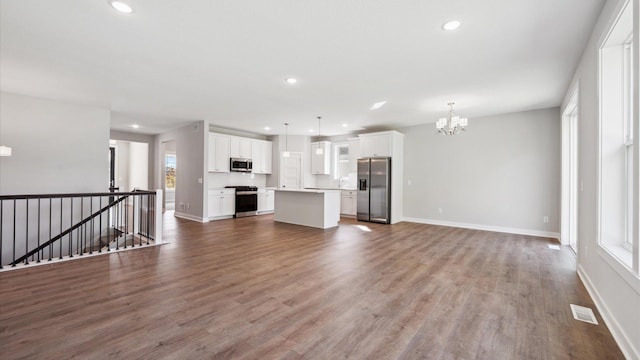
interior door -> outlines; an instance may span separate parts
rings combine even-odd
[[[291,152],[289,157],[281,156],[281,187],[287,189],[302,189],[302,153],[295,153]]]

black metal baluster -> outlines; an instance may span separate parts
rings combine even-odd
[[[99,221],[99,235],[98,239],[99,243],[99,248],[98,252],[101,253],[102,247],[102,220],[103,214],[100,214]],[[99,199],[99,208],[102,209],[102,196],[100,196]]]
[[[29,231],[28,233],[29,227],[29,199],[25,199],[26,205],[26,216],[25,220],[26,226],[25,225],[26,230],[25,237],[25,254],[28,254],[29,250],[28,243],[28,239]],[[28,255],[26,258],[25,256],[24,264],[27,265],[29,264]]]
[[[136,246],[135,245],[135,241],[136,231],[135,225],[136,211],[136,199],[137,195],[134,195],[132,201],[133,199],[133,204],[132,215],[133,213],[132,220],[132,230],[133,228],[132,247]]]
[[[73,235],[72,237],[73,231],[70,231],[69,234],[69,249],[68,253],[69,257],[73,258],[72,244],[73,246]],[[70,229],[73,225],[73,197],[71,197],[70,200]]]
[[[63,226],[63,215],[62,217],[63,211],[63,198],[60,198],[60,230],[58,231],[62,232]],[[59,240],[58,238],[59,244],[59,259],[62,259],[62,248],[63,238],[62,236]]]
[[[116,206],[116,227],[119,231],[120,225],[120,212],[121,214],[120,208],[122,204],[120,201]],[[115,235],[115,230],[114,232],[114,240],[116,240],[116,250],[119,250],[119,240],[115,239],[116,233]],[[120,199],[120,197],[117,198]]]
[[[86,226],[83,223],[78,229],[78,247],[77,251],[79,255],[83,255],[84,251],[84,233],[86,232],[81,230]],[[84,216],[83,206],[84,208],[84,198],[80,197],[81,206],[80,217],[82,223]]]
[[[127,246],[127,237],[129,228],[128,227],[128,208],[129,196],[126,196],[124,202],[124,214],[125,212],[123,223],[124,221],[124,230],[125,228],[124,237],[124,247],[126,250]]]
[[[49,231],[48,238],[51,239],[52,227],[52,199],[50,196],[49,201]],[[52,256],[53,244],[51,241],[49,244],[49,248],[48,261],[50,261],[52,260]]]
[[[96,218],[92,218],[91,220],[90,233],[90,239],[89,237],[90,243],[90,252],[88,253],[92,254],[93,250],[94,223],[95,219]],[[93,213],[93,197],[94,196],[90,197],[90,213]]]
[[[16,266],[15,261],[16,260],[15,256],[15,252],[16,244],[15,245],[16,239],[16,199],[14,199],[13,204],[13,254],[12,267],[14,267]]]
[[[149,245],[149,238],[151,235],[151,227],[149,223],[149,216],[151,213],[151,194],[147,194],[147,228],[144,230],[147,230],[147,245]]]
[[[37,263],[40,263],[41,257],[41,252],[43,255],[43,251],[40,247],[40,214],[41,200],[42,199],[38,198],[38,214],[37,218],[38,224],[37,229],[38,227],[37,234],[37,249],[40,249],[38,252],[37,257]]]

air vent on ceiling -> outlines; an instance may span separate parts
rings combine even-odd
[[[574,319],[585,322],[593,324],[598,324],[597,320],[591,308],[589,308],[573,304],[570,305]]]

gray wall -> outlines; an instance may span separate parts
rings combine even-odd
[[[108,159],[110,111],[103,109],[76,105],[8,93],[0,92],[0,144],[12,147],[14,154],[10,157],[0,157],[0,194],[29,194],[83,192],[107,192],[109,187]]]
[[[176,151],[176,189],[175,193],[176,215],[182,216],[200,221],[205,221],[206,207],[206,192],[208,180],[205,171],[207,167],[206,148],[205,144],[208,139],[209,125],[204,121],[200,121],[156,136],[155,145],[156,158],[155,163],[156,174],[154,184],[162,184],[163,168],[163,162],[162,143],[171,140],[175,141]],[[185,204],[185,210],[180,209],[180,203]],[[202,183],[197,182],[202,178]]]
[[[551,235],[559,232],[560,182],[560,144],[561,122],[559,108],[539,110],[470,119],[467,131],[457,136],[443,136],[436,133],[434,124],[423,125],[399,129],[405,134],[404,161],[404,217],[416,220],[444,222],[521,230],[525,233],[547,233]],[[549,217],[549,223],[542,222],[544,215]]]
[[[609,0],[606,4],[583,54],[566,95],[565,103],[575,87],[579,86],[578,115],[578,181],[581,185],[578,195],[578,270],[614,336],[630,358],[640,358],[640,289],[640,279],[625,269],[617,271],[607,262],[608,254],[600,248],[597,238],[598,210],[598,142],[599,135],[598,76],[598,48],[623,1],[619,0]],[[634,36],[636,44],[634,57],[638,57],[638,14],[639,0],[634,0]],[[633,87],[638,90],[637,61]],[[638,126],[637,107],[636,105],[635,126]],[[635,347],[635,354],[630,355],[631,347]]]

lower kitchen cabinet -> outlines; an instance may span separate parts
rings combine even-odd
[[[341,194],[341,215],[356,216],[357,210],[357,190],[343,190]]]
[[[210,218],[234,216],[235,212],[235,189],[213,189],[209,190],[208,197],[208,217]]]
[[[258,189],[258,214],[270,213],[274,212],[274,190],[264,189]]]

